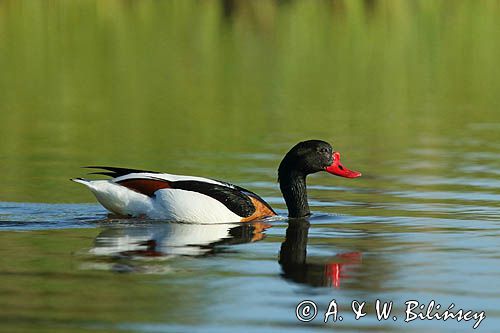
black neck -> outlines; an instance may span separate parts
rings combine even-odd
[[[286,203],[290,218],[296,218],[305,217],[311,215],[307,199],[306,182],[306,175],[297,170],[283,169],[280,168],[279,173],[280,188]]]

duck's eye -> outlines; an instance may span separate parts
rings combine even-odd
[[[325,153],[329,152],[328,151],[328,149],[326,148],[322,148],[321,147],[320,152]]]

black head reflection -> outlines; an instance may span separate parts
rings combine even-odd
[[[356,268],[361,262],[361,252],[354,252],[342,253],[327,259],[318,260],[321,262],[308,262],[307,257],[307,250],[308,234],[310,223],[304,219],[291,219],[289,222],[286,232],[286,237],[281,246],[279,261],[283,272],[282,276],[287,279],[297,283],[305,284],[316,287],[325,286],[331,286],[339,288],[342,279],[347,278],[349,270]]]
[[[116,224],[103,230],[96,238],[90,253],[100,259],[99,265],[90,265],[90,269],[102,269],[120,272],[150,272],[158,269],[158,265],[154,265],[146,260],[136,260],[153,258],[165,260],[181,256],[211,256],[228,252],[231,245],[260,241],[265,237],[264,230],[271,225],[261,222],[238,224],[206,224],[168,223],[136,223],[127,225]]]

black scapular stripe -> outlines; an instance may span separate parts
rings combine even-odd
[[[246,189],[235,185],[232,185],[236,188],[235,189],[242,191],[242,193],[243,193],[250,197],[253,197],[259,201],[266,207],[275,214],[277,215],[273,208],[263,199],[258,195],[257,194]]]
[[[200,181],[175,181],[170,183],[171,188],[175,189],[179,189],[196,192],[209,196],[217,200],[223,204],[234,213],[242,217],[247,217],[251,215],[255,212],[255,208],[249,197],[240,191],[240,190],[216,184],[208,183]]]
[[[226,182],[220,180],[212,179],[220,183],[222,183],[230,187],[234,187],[237,190],[250,197],[252,197],[256,199],[260,202],[271,211],[275,214],[277,214],[276,213],[272,207],[263,199],[258,195],[257,194],[242,187]]]

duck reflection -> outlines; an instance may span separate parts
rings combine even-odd
[[[118,226],[107,228],[96,237],[94,246],[90,251],[93,255],[139,257],[199,256],[213,254],[224,251],[224,245],[231,245],[259,241],[265,237],[264,230],[271,225],[261,222],[241,224],[209,224],[160,223],[141,225]]]
[[[322,286],[332,286],[339,289],[341,280],[347,278],[349,271],[356,268],[361,262],[361,252],[351,252],[338,254],[325,260],[324,257],[315,259],[321,262],[308,262],[307,257],[307,253],[308,233],[310,225],[309,221],[302,219],[294,219],[289,221],[286,233],[285,241],[281,245],[279,260],[283,273],[282,276],[286,279],[294,282],[317,287]]]
[[[124,224],[113,221],[114,225],[106,227],[96,238],[90,253],[99,259],[86,264],[84,268],[109,270],[117,272],[164,273],[170,273],[172,268],[159,262],[181,256],[201,257],[215,255],[229,251],[228,247],[232,245],[259,241],[265,238],[265,230],[272,225],[264,222],[225,224],[202,224],[133,222],[135,224]],[[308,258],[307,253],[308,235],[310,224],[308,220],[302,219],[289,220],[284,241],[281,245],[278,261],[282,269],[282,277],[293,282],[313,286],[331,286],[339,288],[342,280],[349,277],[349,272],[361,264],[361,252],[344,253],[329,257],[321,256]],[[157,259],[153,262],[143,259]]]

